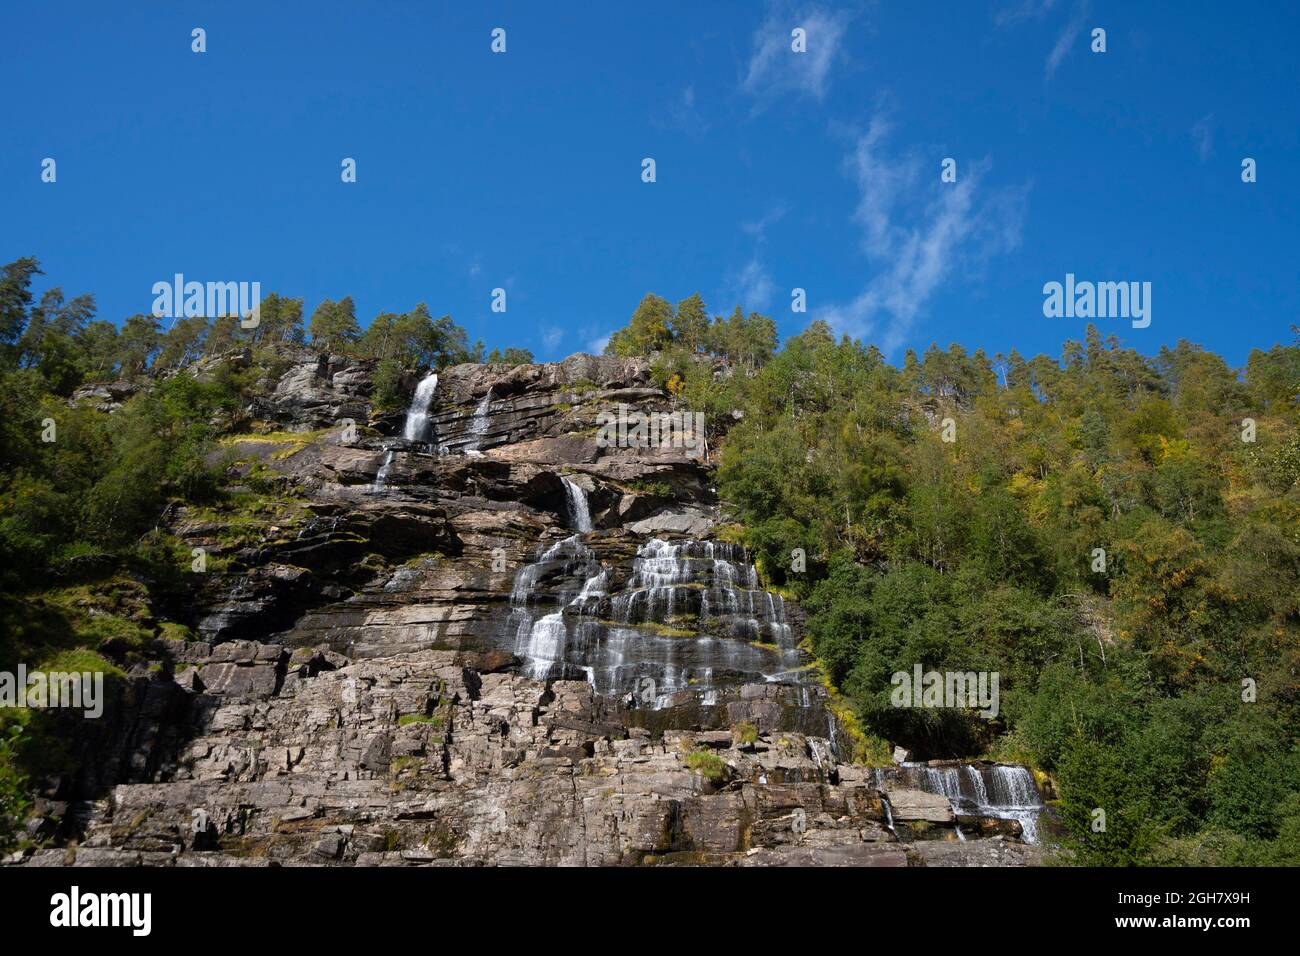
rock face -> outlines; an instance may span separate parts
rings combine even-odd
[[[13,863],[229,865],[635,864],[1004,865],[1035,861],[1018,822],[957,801],[908,763],[885,772],[843,762],[847,747],[814,664],[800,648],[802,613],[765,588],[743,549],[716,537],[719,512],[704,446],[606,446],[599,428],[606,415],[680,412],[644,360],[580,355],[546,365],[452,367],[421,389],[407,417],[371,414],[369,365],[331,356],[297,356],[254,406],[275,437],[231,436],[236,481],[260,490],[253,513],[180,511],[173,530],[211,562],[182,614],[200,639],[169,648],[153,671],[134,674],[85,748],[80,776],[63,781],[32,824],[47,844]]]

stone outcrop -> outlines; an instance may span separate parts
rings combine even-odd
[[[952,823],[946,800],[926,793],[877,790],[870,769],[825,760],[824,741],[781,729],[748,734],[676,729],[655,733],[631,723],[618,703],[601,699],[585,681],[541,682],[512,673],[512,661],[431,651],[353,662],[327,651],[287,651],[279,645],[233,642],[185,647],[186,676],[137,680],[130,724],[164,700],[172,719],[163,732],[140,732],[127,743],[137,757],[124,771],[128,778],[83,809],[77,845],[39,850],[22,858],[25,865],[256,865],[615,864],[986,865],[1026,861],[1033,849],[1005,839],[967,842],[947,851],[899,839],[894,828],[904,820]]]
[[[645,360],[579,355],[544,365],[461,365],[442,371],[415,438],[405,438],[402,417],[373,413],[370,364],[339,356],[293,354],[252,406],[258,427],[227,439],[231,507],[172,514],[174,532],[207,562],[182,606],[164,608],[199,639],[167,643],[153,669],[137,669],[82,746],[81,771],[52,785],[30,826],[38,846],[9,861],[25,865],[444,865],[448,864],[1009,865],[1037,860],[1016,819],[993,816],[945,794],[943,773],[855,766],[815,667],[801,647],[802,613],[764,588],[742,548],[717,540],[721,513],[704,447],[607,447],[597,436],[601,415],[619,407],[639,413],[679,410]]]

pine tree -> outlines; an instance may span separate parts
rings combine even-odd
[[[678,302],[671,324],[671,330],[676,344],[692,352],[704,350],[709,327],[709,320],[706,305],[698,292]]]
[[[321,302],[314,311],[309,324],[312,343],[316,348],[326,352],[347,350],[360,338],[361,332],[355,314],[355,307],[351,296],[347,296],[338,302],[328,299]]]

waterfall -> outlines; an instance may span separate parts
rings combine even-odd
[[[553,664],[563,658],[567,635],[567,630],[562,611],[548,614],[529,626],[524,642],[524,651],[529,660],[529,676],[545,680]]]
[[[946,796],[957,814],[1017,820],[1021,824],[1022,836],[1026,843],[1036,843],[1038,839],[1038,820],[1045,807],[1029,769],[1018,765],[951,764],[936,766],[912,762],[901,765],[897,772],[903,785]]]
[[[576,483],[564,481],[574,533],[557,542],[539,546],[532,561],[517,571],[511,593],[511,613],[498,638],[526,662],[522,671],[536,678],[587,679],[602,697],[634,698],[636,706],[658,708],[674,703],[682,692],[692,692],[702,706],[720,706],[722,690],[744,683],[775,682],[797,685],[790,700],[810,712],[818,703],[807,686],[811,673],[800,668],[800,655],[780,597],[759,589],[757,575],[742,547],[718,542],[651,539],[638,546],[628,574],[604,565],[579,529],[589,526],[589,506]],[[834,724],[824,759],[835,759]]]
[[[490,387],[483,397],[475,408],[468,431],[470,439],[469,443],[465,446],[466,451],[478,451],[481,447],[483,436],[486,432],[489,422],[489,411],[492,399],[492,391]]]
[[[582,534],[593,530],[592,520],[585,491],[567,476],[560,476],[567,496],[571,520],[576,530]]]
[[[809,753],[819,770],[828,771],[834,768],[836,762],[829,741],[816,737],[808,737],[806,741]]]
[[[426,434],[428,428],[429,408],[438,383],[438,374],[431,372],[418,384],[407,412],[404,425],[403,436],[407,441],[427,441]]]
[[[428,428],[429,408],[438,383],[438,377],[436,373],[431,372],[418,384],[406,413],[403,429],[403,438],[408,441],[426,441],[425,434]],[[387,477],[391,469],[395,455],[395,449],[388,447],[384,459],[377,473],[371,490],[376,493],[384,491]]]
[[[892,812],[892,806],[886,793],[882,785],[877,784],[885,817],[885,829],[897,838],[897,833]]]
[[[1020,821],[1025,842],[1037,843],[1038,820],[1044,805],[1031,773],[1025,766],[999,765],[992,767],[993,792],[997,802],[991,807],[989,815],[1013,819]]]
[[[539,551],[534,561],[520,570],[512,587],[511,600],[515,652],[527,660],[527,674],[537,679],[547,679],[554,664],[569,662],[581,667],[581,663],[569,660],[568,638],[570,634],[564,617],[565,609],[574,608],[579,615],[585,602],[603,593],[604,570],[596,559],[594,553],[582,543],[577,535],[572,535]],[[560,591],[560,609],[539,617],[528,607],[543,576],[559,573],[567,584],[580,574],[584,583],[576,595],[566,588]]]
[[[385,457],[379,469],[376,474],[374,482],[372,486],[372,491],[376,493],[384,491],[386,486],[386,479],[391,468],[394,457],[394,451],[390,449],[385,452]]]

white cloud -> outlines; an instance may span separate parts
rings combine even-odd
[[[678,130],[694,137],[701,137],[708,132],[710,125],[697,105],[697,95],[694,85],[686,85],[678,96],[671,100],[664,109],[662,115],[651,117],[651,124],[662,130]]]
[[[849,12],[842,10],[826,10],[812,5],[797,9],[775,0],[769,6],[766,18],[753,37],[753,49],[741,86],[743,91],[764,101],[787,92],[803,93],[821,101],[828,90],[833,66],[843,56],[842,45],[851,17]],[[798,26],[806,32],[806,52],[797,53],[792,50],[792,32]]]
[[[729,287],[735,301],[748,311],[763,311],[771,304],[776,286],[757,252],[740,271],[731,277]]]
[[[741,223],[740,229],[754,239],[753,253],[745,265],[728,276],[726,291],[728,302],[733,302],[751,311],[766,310],[773,302],[776,286],[765,264],[762,252],[768,229],[782,219],[788,210],[784,203],[776,203],[755,221]]]
[[[556,326],[551,326],[544,330],[542,336],[542,341],[545,347],[549,350],[554,350],[564,338],[564,329]]]
[[[603,353],[611,337],[612,332],[602,335],[587,342],[586,351],[592,354],[598,355]]]
[[[1049,79],[1053,76],[1060,64],[1075,45],[1083,28],[1088,11],[1088,5],[1086,0],[1077,3],[1069,20],[1064,27],[1048,56],[1045,65],[1045,78]]]
[[[882,147],[890,132],[890,125],[878,116],[857,140],[846,164],[862,192],[855,216],[862,227],[864,252],[882,267],[853,300],[818,310],[818,315],[838,331],[856,337],[877,336],[884,352],[892,352],[905,340],[916,318],[922,314],[936,291],[958,272],[976,269],[991,256],[1018,246],[1023,215],[1023,191],[984,189],[982,182],[990,167],[988,160],[960,165],[957,183],[940,184],[938,160],[933,163],[932,180],[922,185],[923,161],[917,156],[904,157],[884,154]]]
[[[1214,117],[1212,113],[1204,116],[1195,123],[1190,132],[1191,137],[1196,146],[1199,158],[1203,163],[1208,160],[1213,151],[1214,129]]]
[[[783,218],[787,210],[785,204],[777,204],[770,209],[756,221],[741,224],[741,229],[761,241],[765,236],[766,230]]]
[[[1019,2],[1010,4],[994,14],[995,25],[1001,27],[1027,19],[1038,19],[1048,12],[1055,6],[1056,0],[1019,0]]]

